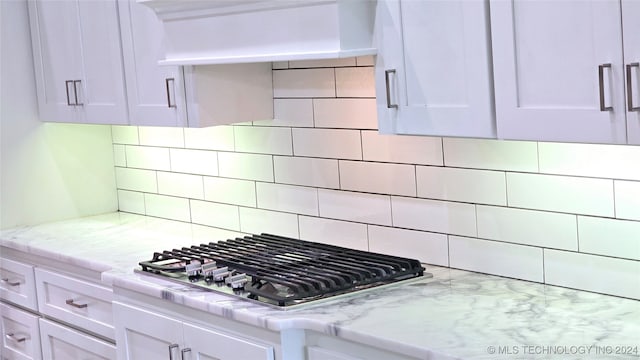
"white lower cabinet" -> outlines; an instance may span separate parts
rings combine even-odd
[[[3,360],[21,360],[42,359],[41,350],[41,344],[39,331],[38,316],[13,306],[1,303],[0,306],[0,324],[2,339],[2,346],[0,352]]]
[[[69,360],[73,359],[94,360],[111,360],[116,358],[116,351],[114,345],[78,331],[45,319],[40,319],[40,334],[42,342],[42,354],[44,359],[51,360]]]

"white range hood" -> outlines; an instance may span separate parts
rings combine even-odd
[[[166,0],[139,0],[137,1],[152,8],[163,23],[165,56],[159,64],[172,65],[194,65],[263,62],[314,59],[339,58],[375,54],[377,50],[373,46],[373,26],[375,15],[376,0]]]

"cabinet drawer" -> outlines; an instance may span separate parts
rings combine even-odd
[[[44,358],[53,360],[64,359],[109,360],[116,359],[116,353],[115,346],[91,336],[44,319],[40,319],[40,331],[42,342],[42,352]]]
[[[114,332],[112,310],[112,290],[108,288],[67,276],[41,269],[36,267],[35,271],[38,296],[38,304],[40,312],[63,321],[80,327],[113,340]]]
[[[38,317],[27,312],[6,304],[0,304],[0,324],[2,339],[2,347],[1,351],[3,360],[5,359],[14,360],[41,359],[41,345],[38,321]]]
[[[0,294],[1,298],[26,308],[37,310],[36,292],[33,266],[2,258],[0,261]]]

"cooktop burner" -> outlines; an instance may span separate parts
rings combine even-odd
[[[431,277],[417,260],[362,251],[263,233],[256,235],[153,253],[152,260],[140,262],[141,272],[158,276],[200,288],[225,293],[281,308],[289,307],[299,304],[425,276]]]

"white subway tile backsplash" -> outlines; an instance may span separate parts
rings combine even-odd
[[[319,212],[321,217],[340,219],[372,224],[385,225],[391,225],[391,207],[390,200],[388,195],[376,195],[333,190],[318,189],[319,207]]]
[[[357,67],[358,66],[374,66],[375,64],[374,56],[372,55],[367,55],[365,56],[361,56],[356,58]]]
[[[449,266],[448,253],[448,242],[447,235],[427,232],[401,229],[371,225],[368,226],[369,247],[369,251],[416,259],[424,263],[443,266]]]
[[[307,60],[289,61],[289,68],[306,68],[329,67],[337,67],[356,66],[356,58],[350,57],[352,58],[323,59],[317,60]]]
[[[614,181],[615,193],[615,213],[617,218],[636,220],[640,220],[640,182],[624,181]]]
[[[145,215],[144,195],[140,192],[122,190],[118,190],[117,194],[118,198],[118,207],[120,211],[139,214]]]
[[[290,128],[276,127],[239,126],[234,129],[235,149],[238,152],[260,153],[280,155],[292,155],[292,137]]]
[[[274,156],[274,170],[275,182],[279,183],[310,186],[324,188],[339,188],[338,160],[314,158],[294,157],[286,157]]]
[[[117,167],[116,166],[115,171],[117,188],[127,190],[145,192],[157,192],[157,183],[156,172],[151,170],[134,169]]]
[[[544,249],[545,282],[549,284],[591,291],[636,299],[640,299],[640,262],[630,260],[555,250]]]
[[[218,152],[219,175],[225,177],[272,182],[273,180],[273,163],[271,155],[234,153],[228,152]]]
[[[533,142],[478,139],[443,138],[444,156],[444,162],[446,166],[456,167],[473,168],[496,170],[504,170],[518,172],[538,172],[538,166],[537,143]]]
[[[318,215],[318,200],[317,189],[308,187],[257,182],[256,186],[257,198],[257,207],[260,208],[309,215]]]
[[[204,199],[203,177],[198,175],[164,172],[158,172],[157,176],[158,178],[158,192],[161,194],[197,199]]]
[[[146,209],[146,215],[181,221],[191,222],[189,203],[188,199],[176,197],[153,194],[144,194],[145,205]]]
[[[430,165],[443,165],[443,158],[441,138],[421,136],[381,135],[376,131],[362,131],[362,143],[363,159],[369,161],[391,162]]]
[[[274,99],[274,119],[267,120],[253,121],[254,125],[274,126],[287,127],[314,127],[313,108],[313,103],[312,99]]]
[[[287,69],[289,66],[289,62],[287,61],[278,61],[272,63],[272,69]]]
[[[217,154],[215,151],[186,149],[177,149],[173,148],[170,149],[171,169],[174,172],[218,176],[218,169]]]
[[[383,163],[364,162],[360,161],[341,161],[339,163],[341,189],[384,194],[407,196],[416,196],[416,184],[415,167],[412,165]]]
[[[469,236],[477,236],[475,205],[460,203],[435,200],[419,199],[393,196],[391,200],[393,219],[393,226],[403,228]]]
[[[112,135],[112,139],[114,144],[125,144],[138,145],[139,143],[138,131],[138,127],[132,126],[128,126],[112,125],[111,127]]]
[[[190,205],[192,222],[194,223],[211,226],[238,231],[240,230],[240,225],[239,210],[237,206],[196,200],[190,200]]]
[[[197,128],[184,128],[185,147],[192,149],[200,149],[226,151],[234,151],[234,126],[211,126],[213,127]]]
[[[266,233],[270,233],[276,235],[298,238],[298,215],[294,214],[278,212],[266,210],[240,207],[240,228],[242,232],[255,234]]]
[[[140,145],[171,147],[184,147],[185,145],[183,128],[163,127],[144,127],[142,126],[138,128],[139,133]]]
[[[497,171],[452,168],[425,166],[416,166],[417,192],[418,197],[446,200],[469,202],[483,204],[506,205],[506,186],[505,173]]]
[[[156,170],[170,170],[170,165],[169,148],[157,147],[135,146],[128,145],[125,147],[125,151],[127,162],[127,167]]]
[[[476,205],[477,217],[478,237],[482,238],[547,248],[552,248],[578,251],[577,224],[575,215],[499,207]]]
[[[362,160],[362,151],[360,137],[360,131],[356,130],[311,129],[300,128],[300,129],[293,128],[293,150],[295,156],[317,157],[343,159]]]
[[[253,181],[214,177],[204,177],[204,198],[208,201],[238,205],[249,207],[256,207],[256,197],[255,182]]]
[[[532,174],[507,173],[507,194],[509,206],[552,211],[564,212],[588,215],[594,215],[614,217],[614,209],[613,180]]]
[[[307,69],[277,70],[273,71],[273,84],[274,98],[289,98],[330,97],[336,97],[334,68],[318,68],[316,69]]]
[[[578,216],[578,232],[580,248],[580,252],[624,258],[636,260],[640,260],[640,221],[617,220],[593,217]]]
[[[310,241],[368,251],[367,232],[367,225],[345,221],[325,219],[316,217],[300,216],[299,219],[300,235],[300,239]]]
[[[126,167],[126,160],[125,145],[115,144],[113,145],[114,159],[114,165],[117,167]]]
[[[610,178],[636,180],[640,180],[640,166],[638,166],[640,157],[640,147],[636,146],[614,145],[557,143],[540,143],[539,144],[540,173]]]
[[[539,282],[543,282],[543,251],[541,248],[483,240],[454,236],[449,236],[449,250],[450,266],[456,268],[497,275],[526,280]]]
[[[375,88],[374,67],[349,67],[347,68],[336,68],[335,71],[336,93],[337,97],[375,97]]]
[[[366,129],[377,129],[377,111],[375,99],[361,98],[351,99],[340,98],[336,99],[313,99],[313,113],[315,121],[315,127],[324,128],[343,128]]]

